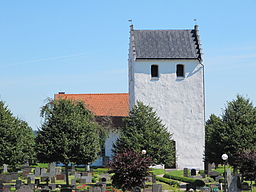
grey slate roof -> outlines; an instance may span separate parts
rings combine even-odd
[[[134,36],[134,40],[133,44],[135,48],[136,59],[195,59],[201,59],[201,55],[199,45],[199,39],[196,28],[192,30],[133,30],[131,34]]]

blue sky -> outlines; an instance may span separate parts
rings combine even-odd
[[[62,90],[68,93],[95,93],[128,92],[127,69],[129,30],[128,20],[132,18],[135,29],[182,29],[193,28],[195,17],[199,26],[205,67],[206,99],[206,116],[212,113],[221,114],[226,102],[234,99],[237,94],[248,96],[255,104],[256,100],[255,77],[256,65],[256,0],[217,0],[213,1],[197,0],[160,0],[156,1],[146,0],[116,0],[102,1],[96,0],[92,1],[82,0],[24,0],[20,1],[8,0],[0,2],[0,99],[4,101],[15,115],[28,122],[33,129],[37,129],[41,125],[40,109],[45,103],[47,98]]]

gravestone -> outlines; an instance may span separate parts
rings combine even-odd
[[[55,173],[56,175],[60,175],[62,172],[62,171],[61,167],[56,167],[55,169]]]
[[[92,183],[92,177],[90,176],[81,176],[80,181],[80,183]]]
[[[153,184],[152,187],[152,192],[162,192],[162,185],[160,184]]]
[[[196,169],[191,169],[191,176],[195,176],[196,174]]]
[[[23,185],[15,192],[33,192],[33,189],[28,185]]]
[[[63,174],[59,174],[61,175],[56,175],[56,180],[65,180],[65,175]]]
[[[35,184],[38,185],[40,184],[40,179],[35,179]]]
[[[48,165],[49,171],[50,176],[55,176],[56,172],[55,170],[56,166],[56,163],[54,162],[52,163],[51,163]]]
[[[41,175],[45,174],[46,172],[47,174],[47,169],[46,168],[42,168],[41,171]]]
[[[51,177],[51,183],[55,183],[56,182],[56,178],[54,177],[55,176]]]
[[[7,173],[8,171],[8,165],[7,164],[3,164],[3,173]]]
[[[75,173],[75,166],[73,164],[71,167],[71,174],[74,175]]]
[[[72,179],[71,181],[71,185],[75,187],[76,185],[76,179]]]
[[[184,168],[183,173],[184,177],[188,177],[189,176],[189,172],[188,168]]]
[[[81,174],[80,173],[76,173],[75,175],[75,179],[80,179],[81,178]]]
[[[146,176],[145,178],[146,182],[152,182],[153,178],[152,180],[152,176]]]
[[[16,190],[20,189],[21,185],[22,185],[22,181],[20,180],[16,180],[16,182],[15,186]]]
[[[49,184],[49,188],[51,188],[53,190],[57,189],[56,188],[56,184]]]
[[[29,176],[27,179],[27,183],[28,185],[31,184],[31,178]]]
[[[41,172],[40,171],[40,167],[36,167],[35,170],[35,176],[38,177],[40,176]]]

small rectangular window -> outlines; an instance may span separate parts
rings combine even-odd
[[[180,64],[179,64],[175,67],[178,67],[176,69],[176,73],[177,77],[184,77],[184,65]]]
[[[158,66],[159,65],[151,65],[151,77],[159,77]]]

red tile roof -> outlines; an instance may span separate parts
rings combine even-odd
[[[128,116],[129,110],[129,99],[128,93],[121,93],[91,94],[64,94],[59,93],[54,95],[54,99],[58,99],[58,98],[75,100],[84,102],[88,108],[90,110],[97,116]]]

